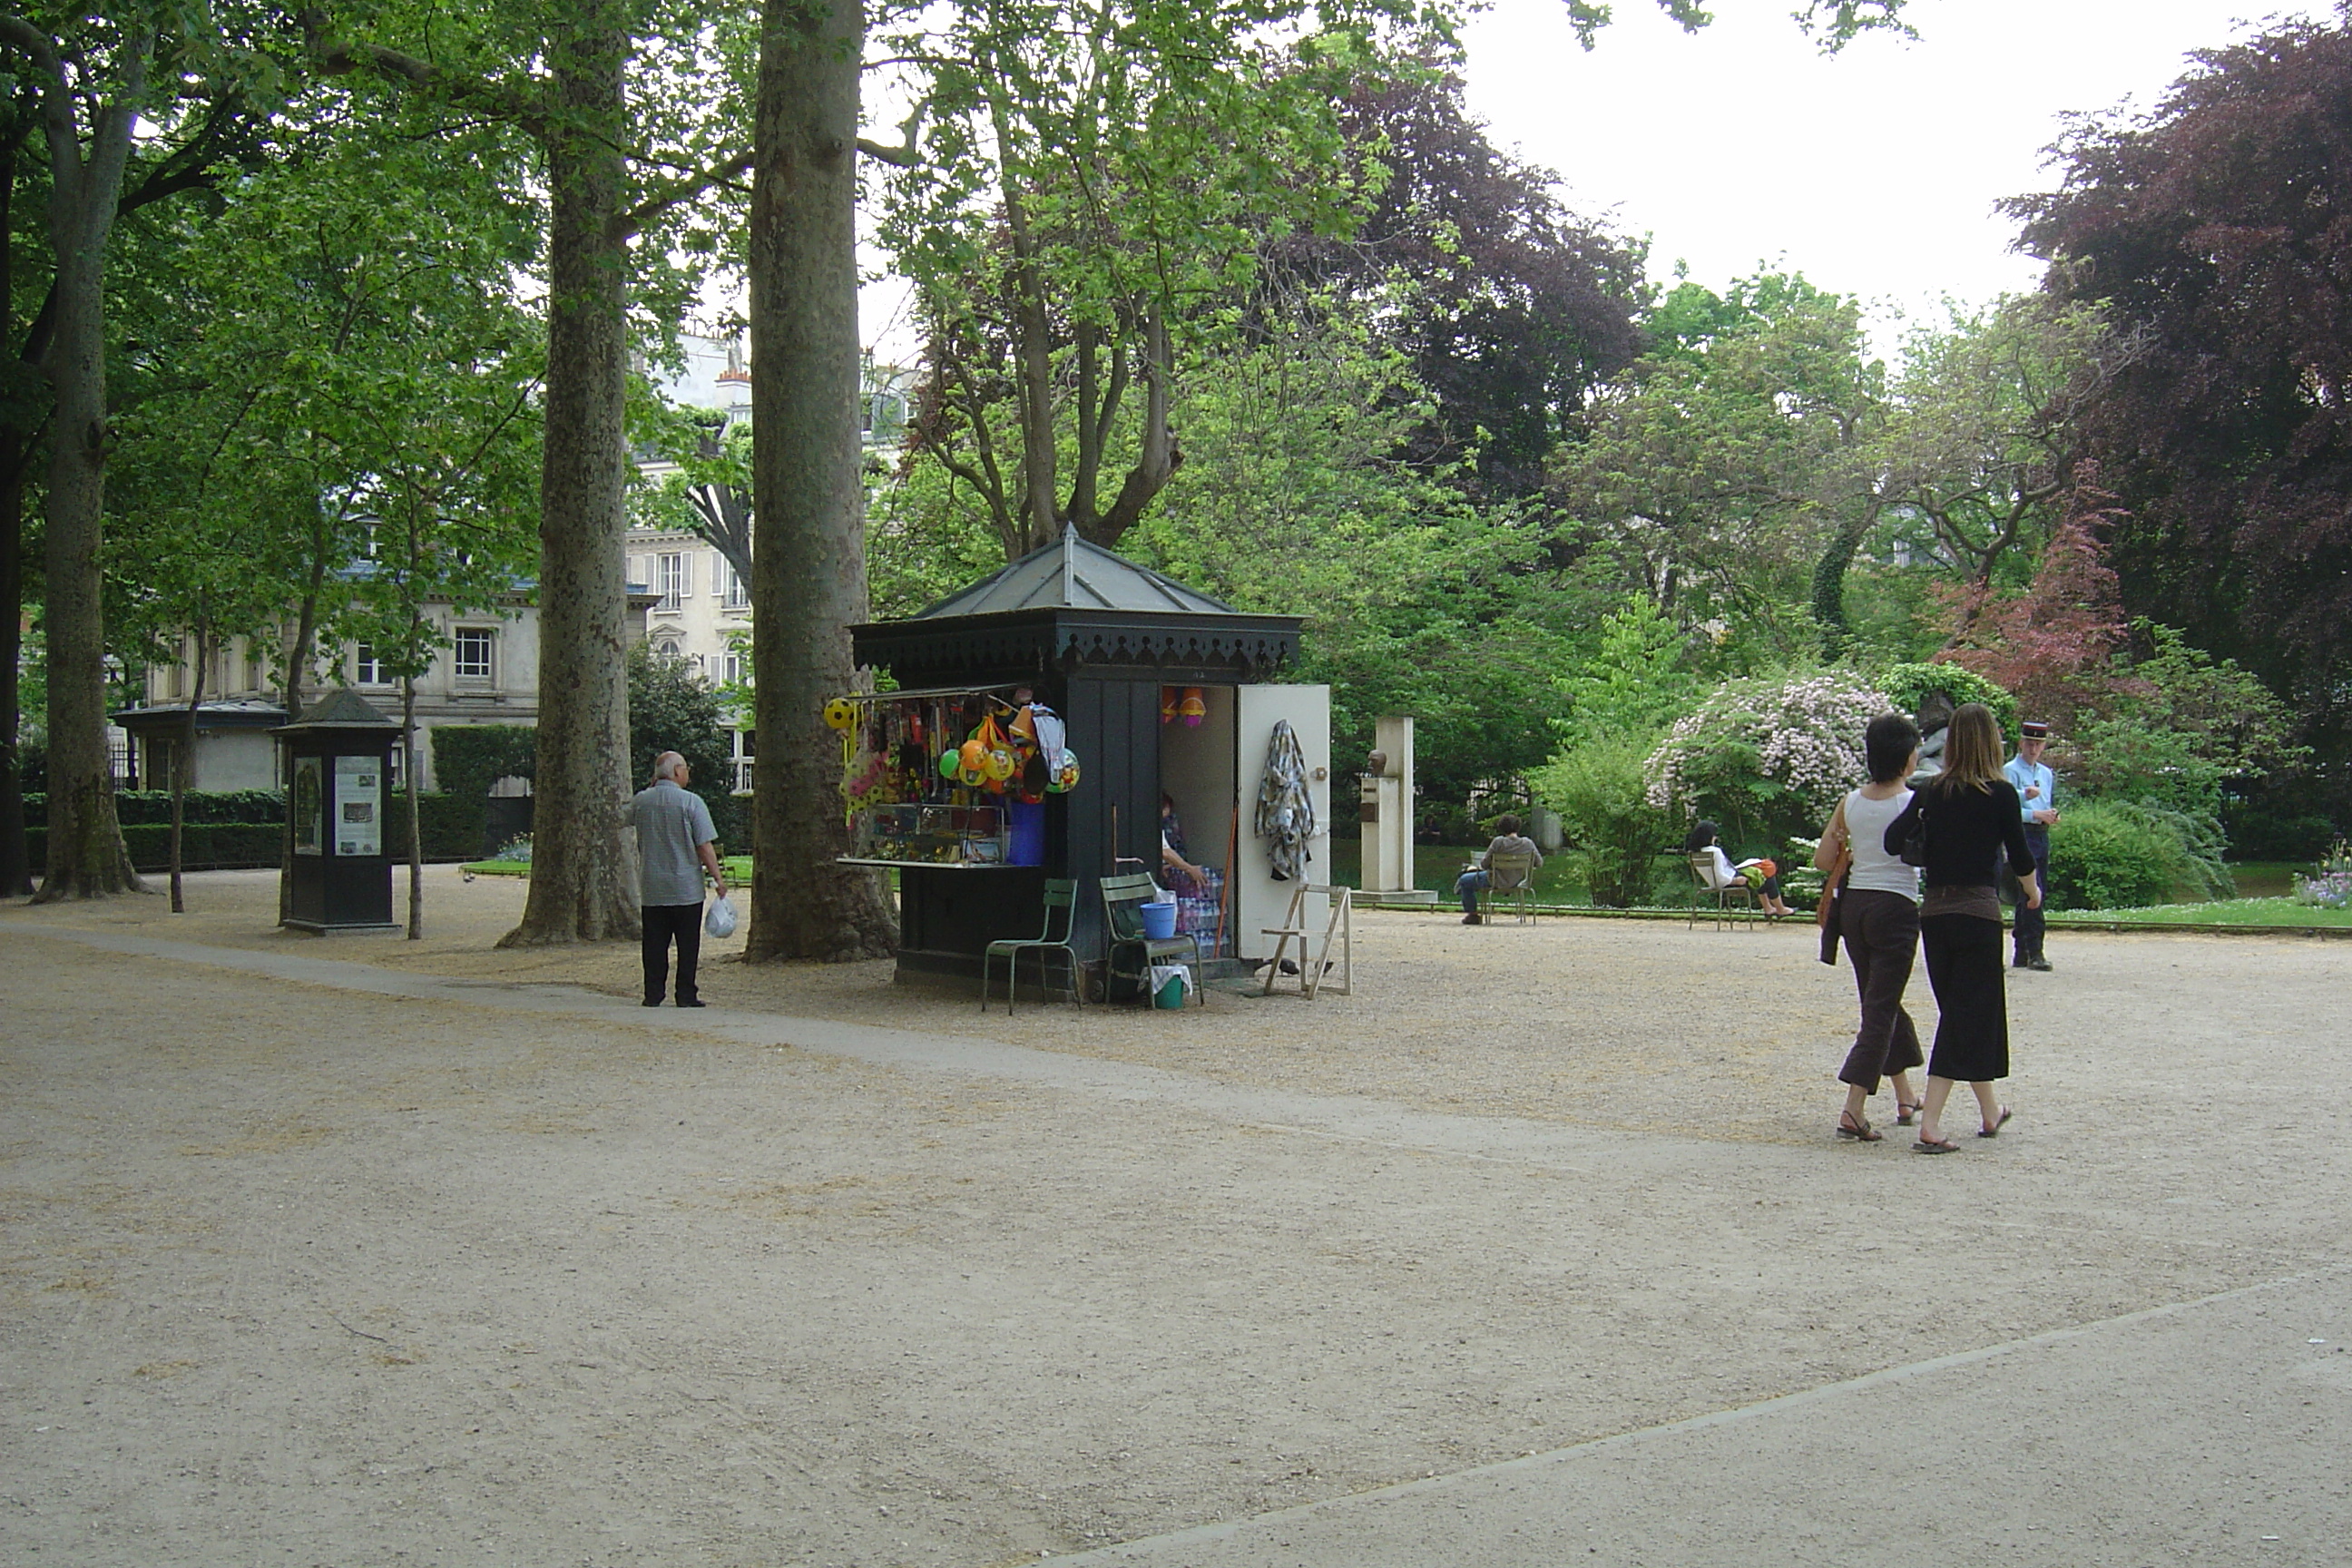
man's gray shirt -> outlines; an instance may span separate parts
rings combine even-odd
[[[701,903],[704,896],[703,874],[696,853],[698,846],[715,840],[715,828],[704,801],[666,778],[634,795],[630,810],[637,837],[641,871],[641,903],[646,906],[675,906]]]

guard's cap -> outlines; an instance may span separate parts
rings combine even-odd
[[[2047,740],[2049,732],[2049,727],[2046,721],[2026,721],[2021,724],[2021,738],[2032,740]]]

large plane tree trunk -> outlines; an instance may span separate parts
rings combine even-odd
[[[0,899],[29,895],[33,890],[22,791],[20,729],[23,577],[23,493],[31,445],[30,432],[18,425],[19,410],[0,411]],[[26,114],[0,132],[0,351],[11,376],[25,376],[28,385],[37,367],[19,356],[14,314],[14,204],[18,160],[32,126]]]
[[[43,363],[55,395],[47,487],[45,620],[48,663],[48,819],[47,871],[37,902],[143,890],[125,848],[116,813],[106,734],[101,564],[104,465],[108,442],[103,282],[105,251],[117,210],[139,104],[144,94],[151,36],[128,30],[115,47],[116,81],[110,100],[89,95],[88,127],[79,124],[77,96],[55,42],[15,17],[0,17],[0,35],[32,57],[38,78],[52,177],[47,226],[56,264],[54,326]]]
[[[499,942],[510,946],[635,937],[639,931],[633,849],[626,840],[628,728],[625,673],[626,251],[621,234],[627,120],[624,79],[628,42],[620,8],[609,0],[588,0],[552,50],[557,106],[545,138],[551,191],[549,353],[541,527],[539,714],[531,879],[523,921]]]
[[[896,946],[895,923],[874,872],[835,863],[848,847],[838,790],[837,750],[819,717],[824,700],[848,689],[854,673],[847,626],[867,612],[860,468],[855,234],[860,65],[865,17],[857,0],[820,7],[766,0],[762,21],[749,256],[753,420],[755,691],[760,754],[754,776],[754,879],[747,959],[813,958],[844,961],[888,955]]]

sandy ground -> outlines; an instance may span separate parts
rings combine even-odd
[[[2017,1123],[1946,1160],[1831,1139],[1853,982],[1812,961],[1811,932],[1568,921],[1465,930],[1446,915],[1360,914],[1353,996],[1230,995],[1187,1013],[1039,1006],[982,1016],[970,997],[890,984],[888,966],[742,966],[719,943],[701,1015],[637,1009],[632,951],[490,951],[520,907],[520,883],[433,874],[427,941],[280,935],[267,874],[194,878],[188,916],[150,900],[0,912],[0,1559],[69,1563],[1006,1563],[1265,1511],[1724,1411],[1923,1360],[2292,1277],[2337,1279],[2351,1172],[2333,1110],[2352,1092],[2343,1027],[2352,944],[2300,938],[2053,936],[2057,973],[2014,978]],[[2352,1438],[2352,1392],[2337,1384],[2320,1430]]]

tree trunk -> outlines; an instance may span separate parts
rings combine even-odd
[[[1812,581],[1811,613],[1821,637],[1822,656],[1826,660],[1834,661],[1843,656],[1851,633],[1844,608],[1844,584],[1851,563],[1878,516],[1877,507],[1866,507],[1858,519],[1836,529],[1817,562]]]
[[[413,673],[403,677],[402,724],[403,772],[406,798],[409,844],[409,891],[406,941],[421,941],[423,913],[421,831],[421,819],[415,720],[415,679]],[[415,647],[418,639],[417,629],[412,622],[410,647]]]
[[[48,217],[57,270],[55,326],[44,363],[56,396],[47,473],[46,626],[48,659],[48,867],[36,902],[144,890],[125,849],[116,813],[107,742],[100,550],[107,432],[103,295],[104,259],[145,74],[146,38],[133,35],[121,44],[125,79],[116,101],[93,110],[85,150],[74,133],[73,103],[61,72],[45,86],[53,180]]]
[[[208,639],[205,626],[200,619],[196,637],[194,677],[182,734],[173,744],[169,858],[170,909],[174,914],[185,912],[183,889],[184,802],[188,781],[192,770],[208,658]]]
[[[33,893],[22,788],[20,666],[22,651],[23,560],[23,483],[31,448],[31,433],[16,425],[15,410],[0,416],[0,899]],[[13,207],[18,158],[30,126],[28,121],[12,126],[0,155],[0,353],[16,356],[13,306]],[[30,380],[37,368],[21,358],[11,358],[11,374]]]
[[[763,7],[749,258],[753,424],[756,725],[760,737],[753,808],[755,865],[747,960],[813,957],[839,962],[889,955],[897,928],[875,872],[835,863],[848,849],[834,748],[819,715],[824,700],[849,689],[854,674],[847,625],[867,614],[863,489],[859,466],[857,312],[855,216],[863,5],[850,0],[822,8],[769,0]]]
[[[633,853],[625,835],[628,790],[625,554],[625,522],[626,247],[619,233],[627,125],[624,75],[628,43],[621,8],[609,0],[588,0],[554,40],[551,63],[557,105],[545,139],[551,195],[549,352],[541,495],[539,700],[532,875],[523,920],[499,945],[512,946],[637,937],[639,928]]]

